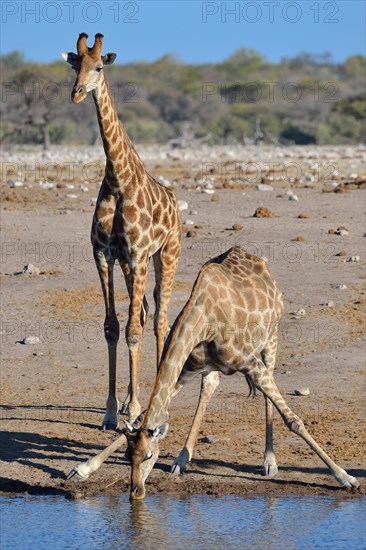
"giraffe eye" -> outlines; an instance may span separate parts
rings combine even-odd
[[[146,456],[145,460],[149,460],[152,456],[152,452],[148,452]]]
[[[98,72],[102,71],[103,69],[103,67],[97,67],[96,70]]]

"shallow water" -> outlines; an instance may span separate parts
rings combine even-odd
[[[237,548],[296,549],[322,548],[337,549],[363,549],[366,545],[365,517],[366,513],[366,498],[344,499],[318,496],[310,497],[300,497],[286,496],[246,498],[231,496],[216,498],[205,495],[181,497],[148,495],[145,501],[131,504],[126,495],[93,498],[79,501],[72,501],[59,497],[9,497],[1,499],[1,549],[17,550],[76,549],[118,548],[123,549],[186,549],[207,548],[228,550]]]

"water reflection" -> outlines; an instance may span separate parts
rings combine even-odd
[[[272,549],[287,548],[364,548],[366,544],[365,521],[365,499],[357,497],[343,500],[332,497],[273,497],[244,498],[237,496],[214,498],[206,495],[182,497],[151,495],[144,500],[130,503],[127,495],[96,498],[75,502],[55,497],[2,498],[1,514],[1,548],[34,549],[65,548],[90,549],[106,547],[111,549],[142,550],[158,547],[162,550],[176,548],[180,550],[202,548],[246,549],[255,547]]]

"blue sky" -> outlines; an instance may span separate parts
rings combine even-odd
[[[97,31],[104,34],[105,51],[116,51],[120,63],[142,60],[153,61],[169,52],[186,62],[193,63],[222,61],[240,47],[253,48],[261,52],[268,60],[276,62],[285,57],[292,57],[302,52],[317,53],[330,52],[334,61],[342,61],[350,55],[365,54],[365,0],[324,1],[308,0],[286,1],[277,0],[213,1],[187,0],[103,1],[73,0],[15,1],[1,0],[1,53],[5,54],[13,50],[21,50],[28,60],[48,62],[58,59],[62,50],[75,51],[75,44],[79,32],[86,31],[91,38]]]

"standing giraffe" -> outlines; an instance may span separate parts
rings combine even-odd
[[[105,304],[104,334],[108,345],[109,365],[109,391],[102,428],[117,429],[119,403],[116,397],[116,354],[119,335],[119,323],[116,315],[114,297],[113,272],[114,264],[117,259],[123,271],[130,300],[128,321],[126,328],[126,339],[129,350],[130,382],[128,393],[121,412],[127,412],[129,420],[133,421],[140,414],[139,395],[139,371],[142,336],[148,313],[148,305],[144,295],[149,261],[153,256],[155,275],[154,299],[156,306],[154,320],[154,331],[157,342],[157,365],[161,356],[168,327],[167,311],[172,291],[174,277],[180,253],[181,239],[181,226],[176,199],[173,192],[160,184],[148,173],[119,120],[104,72],[104,66],[114,62],[116,54],[112,53],[102,54],[102,34],[96,34],[93,48],[87,47],[88,34],[80,33],[77,43],[77,53],[62,53],[63,58],[70,64],[77,74],[71,96],[73,103],[79,103],[85,99],[88,92],[92,90],[106,159],[105,173],[99,193],[94,214],[91,233],[94,257],[100,278]]]
[[[228,375],[238,372],[245,375],[251,389],[257,388],[264,394],[266,402],[266,423],[267,431],[264,461],[264,474],[269,475],[276,473],[277,469],[272,443],[272,404],[276,407],[288,428],[300,436],[323,461],[340,484],[346,488],[358,488],[358,481],[333,462],[310,435],[301,420],[286,404],[275,383],[273,376],[277,346],[278,323],[283,309],[282,295],[264,262],[237,246],[208,262],[202,267],[193,287],[191,295],[175,322],[167,340],[154,388],[140,427],[134,426],[127,422],[125,432],[98,455],[77,466],[70,472],[68,479],[84,480],[127,439],[128,446],[127,455],[131,463],[131,499],[142,499],[145,495],[145,482],[158,457],[159,452],[158,441],[165,436],[168,430],[168,411],[171,399],[192,376],[198,373],[202,375],[200,400],[192,427],[185,446],[173,465],[173,469],[184,469],[186,463],[191,457],[196,436],[206,407],[218,383],[218,372]]]

